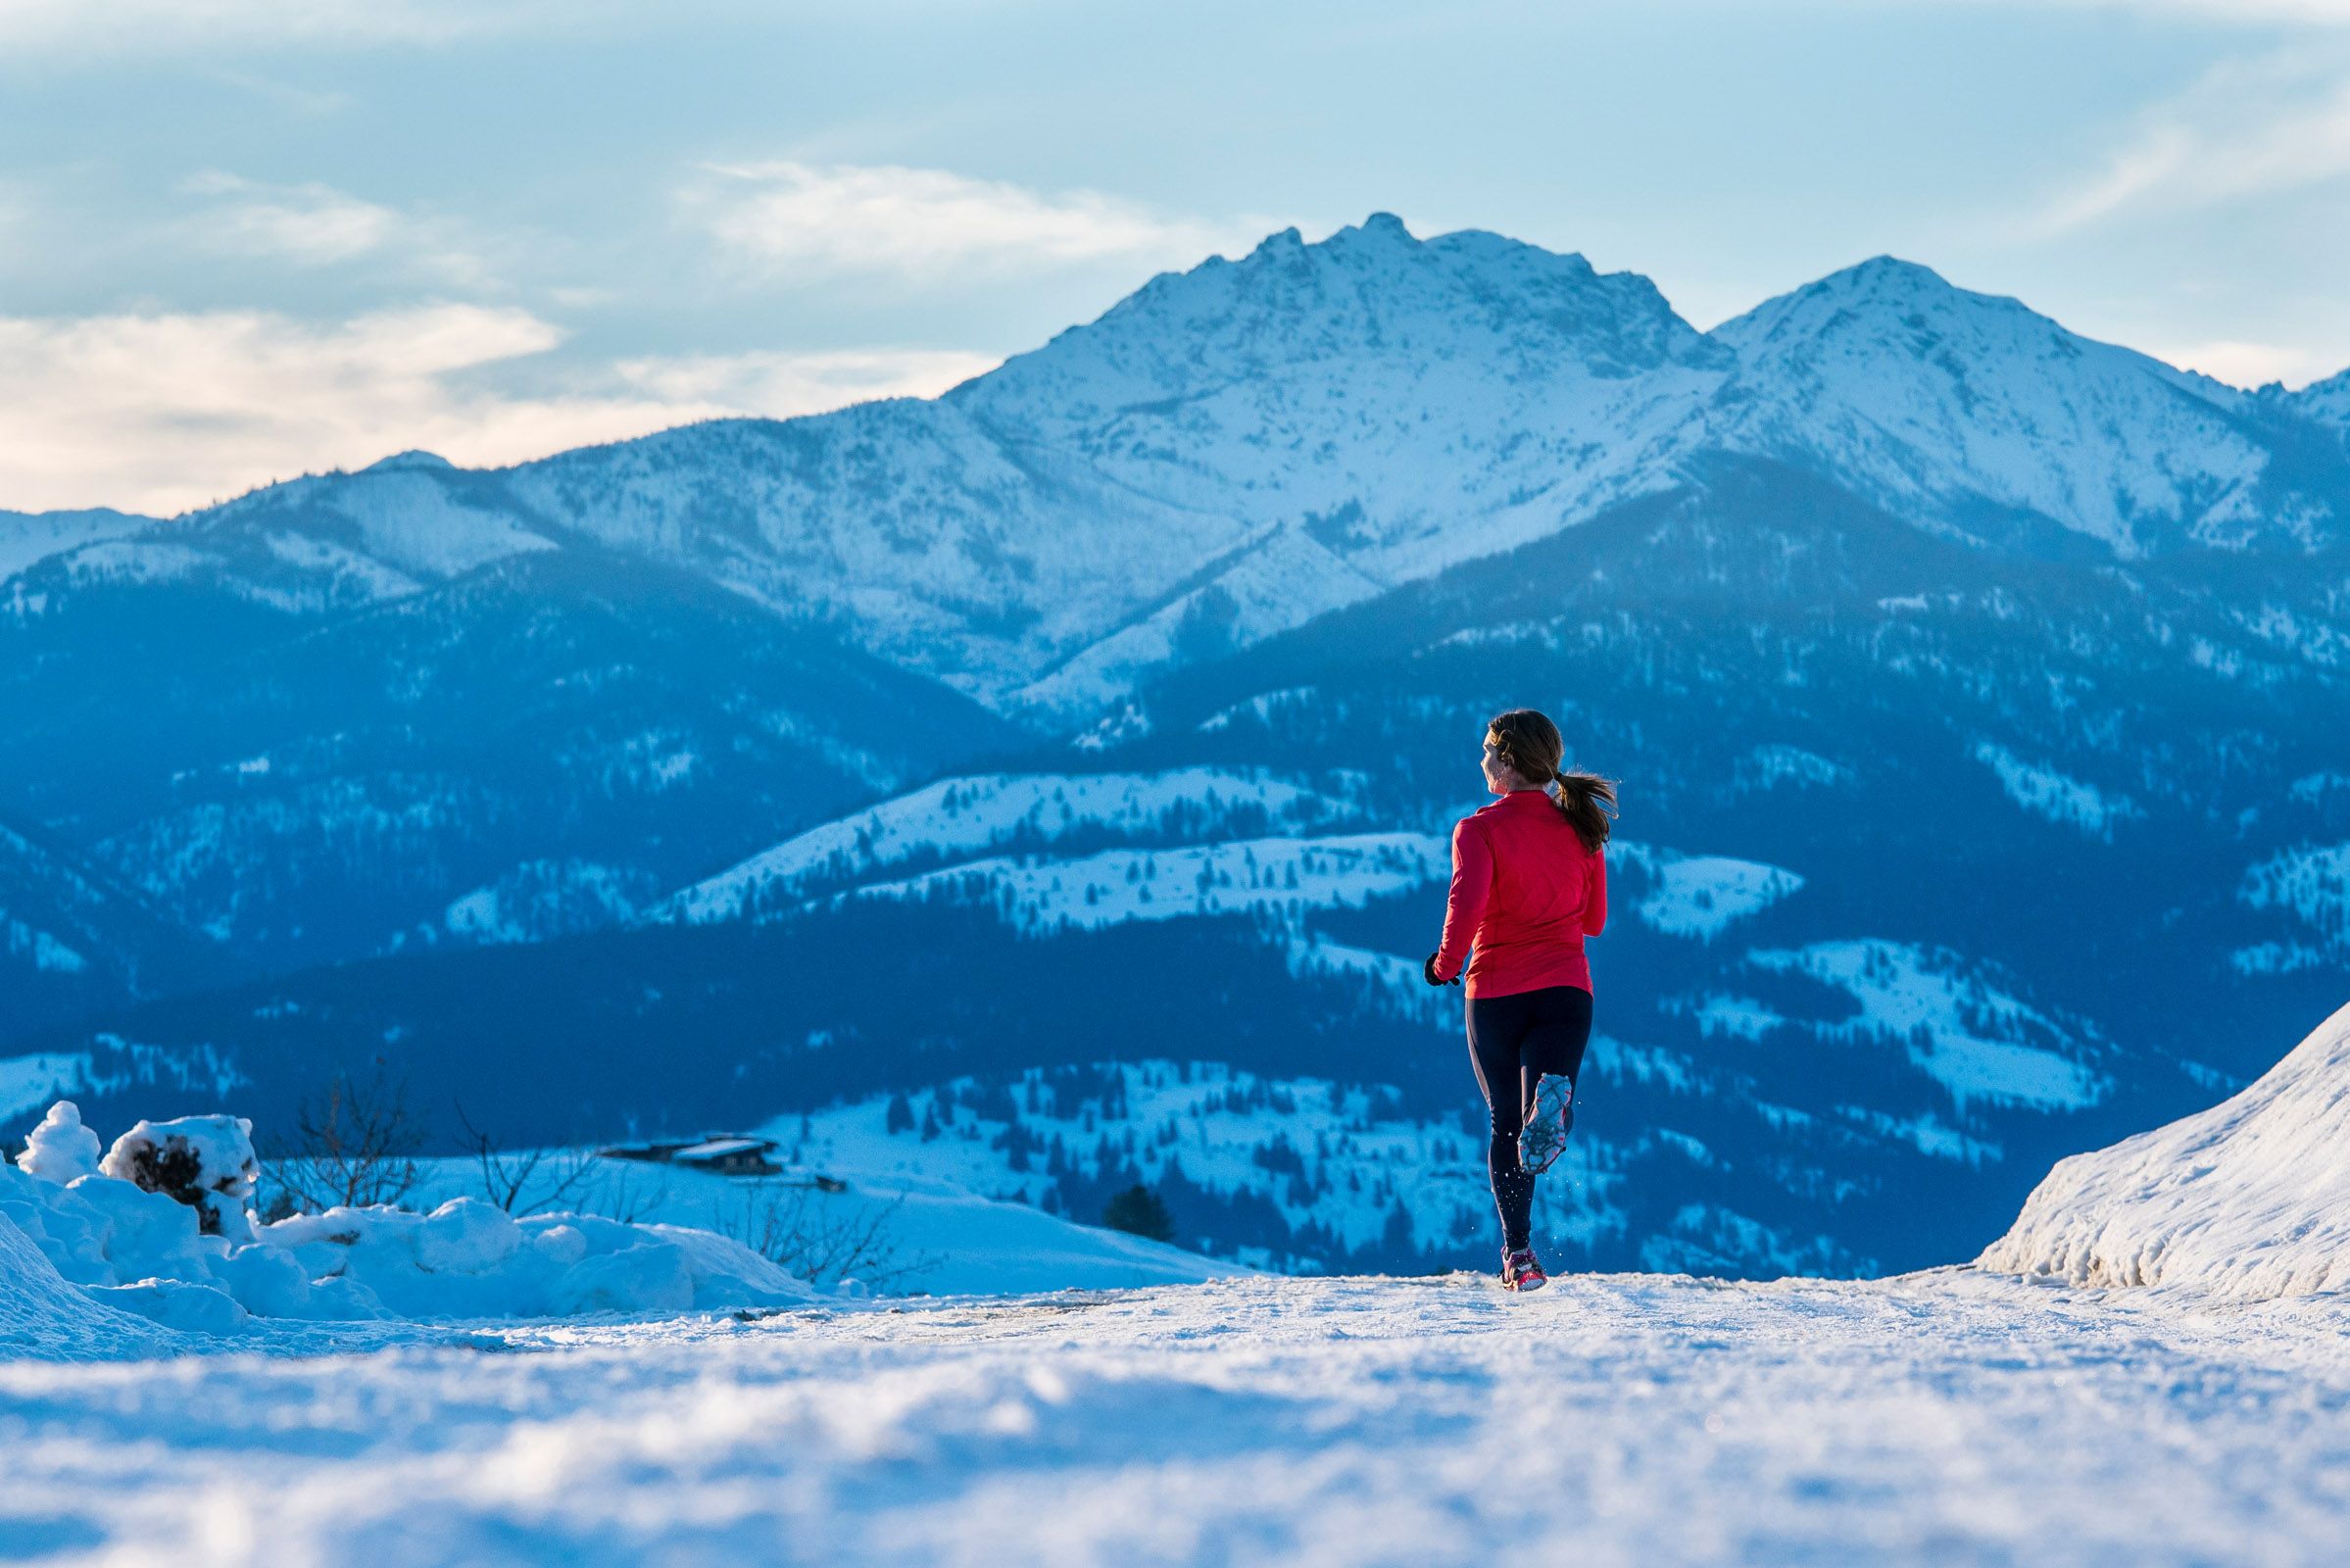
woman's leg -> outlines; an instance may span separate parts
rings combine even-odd
[[[1529,1246],[1531,1200],[1535,1180],[1520,1162],[1518,1138],[1526,1117],[1524,1094],[1527,1082],[1519,1045],[1530,1011],[1525,995],[1469,1000],[1467,1029],[1472,1062],[1490,1113],[1489,1176],[1508,1251]]]
[[[1525,994],[1529,1015],[1520,1039],[1520,1102],[1530,1116],[1541,1076],[1561,1076],[1578,1083],[1591,1028],[1593,1000],[1589,992],[1576,987],[1561,986]]]

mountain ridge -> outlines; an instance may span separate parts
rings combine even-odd
[[[2314,549],[2335,536],[2350,500],[2350,467],[2322,388],[2268,401],[2071,332],[2014,300],[1958,289],[1929,268],[1884,256],[1836,271],[1700,333],[1644,277],[1471,228],[1420,240],[1390,214],[1313,242],[1286,229],[1243,256],[1157,275],[1105,313],[931,400],[893,399],[790,420],[712,420],[496,469],[460,470],[427,454],[397,454],[357,473],[305,477],[73,553],[28,564],[9,590],[19,603],[90,575],[208,576],[251,597],[326,612],[410,591],[458,569],[576,536],[700,571],[784,613],[836,616],[912,668],[1049,726],[1081,723],[1210,634],[1244,644],[1468,558],[1493,555],[1677,481],[1689,461],[1711,449],[1781,459],[1830,474],[1984,549],[2100,548],[2123,560],[2175,549]],[[1197,581],[1199,563],[1223,558],[1224,572]]]

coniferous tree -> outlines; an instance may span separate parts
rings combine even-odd
[[[1139,1183],[1112,1198],[1104,1209],[1102,1223],[1108,1227],[1161,1242],[1172,1243],[1175,1235],[1172,1217],[1162,1200],[1149,1188]]]

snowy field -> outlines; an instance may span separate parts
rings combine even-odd
[[[233,1122],[139,1124],[99,1161],[95,1137],[58,1106],[0,1188],[0,1560],[104,1564],[1969,1564],[2291,1565],[2340,1562],[2350,1495],[2350,1183],[2337,1154],[2350,1131],[2350,1006],[2250,1087],[2213,1109],[2058,1165],[1979,1263],[1884,1281],[1731,1283],[1673,1275],[1569,1276],[1523,1298],[1477,1278],[1207,1278],[1115,1290],[890,1298],[819,1293],[719,1235],[569,1214],[515,1221],[469,1199],[421,1216],[341,1208],[265,1228],[246,1244],[195,1233],[197,1210],[132,1185],[126,1161],[200,1136],[208,1205],[249,1189],[250,1158]],[[941,1193],[924,1223],[977,1242],[989,1204]],[[1179,1269],[1181,1259],[1076,1244],[1086,1267]]]
[[[126,1564],[684,1563],[935,1564],[1965,1563],[2294,1564],[2337,1561],[2350,1485],[2350,1311],[2330,1297],[2222,1311],[1953,1272],[1876,1284],[1724,1285],[1677,1277],[1580,1277],[1521,1299],[1472,1280],[1235,1280],[1126,1293],[811,1307],[745,1323],[720,1315],[629,1326],[511,1328],[364,1355],[57,1366],[0,1363],[0,1418],[12,1479],[0,1495],[0,1556]]]

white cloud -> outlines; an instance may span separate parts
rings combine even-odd
[[[614,368],[626,382],[669,403],[721,406],[730,411],[778,417],[824,411],[883,397],[932,397],[1000,364],[1000,359],[963,351],[891,350],[751,353],[727,356],[689,356],[622,361]]]
[[[2174,366],[2198,372],[2238,387],[2255,388],[2277,380],[2294,387],[2327,376],[2337,368],[2322,355],[2306,348],[2236,340],[2217,340],[2180,347],[2155,347],[2144,351]]]
[[[2151,110],[2103,169],[2059,192],[2027,220],[2026,231],[2041,236],[2070,232],[2120,215],[2145,211],[2189,211],[2242,198],[2293,191],[2350,175],[2350,65],[2337,50],[2220,64],[2183,94]]]
[[[260,43],[357,46],[392,43],[440,44],[465,37],[537,28],[612,13],[617,7],[594,0],[0,0],[0,48],[86,54],[121,54],[171,50],[203,51]]]
[[[726,414],[793,415],[876,397],[938,392],[989,363],[965,354],[914,351],[648,359],[586,368],[555,394],[514,394],[478,384],[498,367],[552,350],[564,340],[563,329],[524,311],[445,304],[375,313],[321,326],[260,311],[60,318],[0,318],[0,361],[10,371],[0,406],[0,508],[34,510],[103,504],[169,514],[301,472],[361,466],[394,451],[422,447],[468,465],[498,465]]]
[[[495,285],[497,270],[467,226],[431,215],[405,214],[318,182],[289,185],[270,184],[212,171],[183,181],[179,190],[206,203],[197,213],[169,226],[169,232],[183,242],[218,254],[274,260],[312,269],[376,256],[433,286],[472,291]]]
[[[892,272],[920,279],[972,271],[1012,272],[1104,260],[1187,265],[1238,239],[1192,220],[1164,215],[1123,199],[1086,190],[1044,193],[1009,183],[972,179],[947,171],[884,166],[821,166],[787,161],[710,169],[709,179],[686,193],[689,208],[731,248],[772,270],[811,274]]]
[[[307,265],[320,265],[352,259],[382,247],[399,229],[400,220],[393,211],[318,183],[289,186],[268,185],[214,172],[186,181],[181,188],[191,194],[223,198],[183,227],[197,242],[228,254],[280,257]]]
[[[2350,24],[2350,0],[2056,0],[2060,4],[2076,9],[2145,12],[2157,15],[2196,18],[2250,25],[2271,26],[2280,22],[2331,25]],[[1955,0],[1972,8],[2004,10],[2042,9],[2048,0]],[[1868,0],[1877,10],[1912,6],[1916,0]]]

